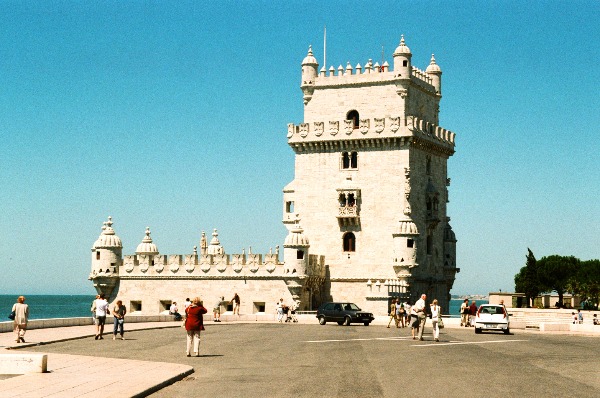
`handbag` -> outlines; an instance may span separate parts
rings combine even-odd
[[[9,319],[14,320],[16,316],[16,312],[14,311],[12,311],[8,316]]]
[[[439,329],[443,329],[444,327],[443,319],[440,316],[438,319],[438,327]]]

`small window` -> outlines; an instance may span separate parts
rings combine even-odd
[[[359,127],[359,115],[358,111],[354,110],[353,110],[347,113],[346,120],[352,120],[354,129],[360,128]]]
[[[302,250],[297,250],[297,259],[301,260],[304,259],[304,251]]]
[[[342,169],[357,169],[358,155],[356,151],[354,151],[349,153],[347,152],[343,152],[342,155]]]
[[[142,302],[140,301],[131,301],[130,304],[130,312],[135,312],[142,311]]]
[[[294,211],[294,202],[292,201],[287,201],[286,204],[286,213],[293,213]]]
[[[351,207],[355,206],[356,203],[354,194],[349,194],[347,203],[349,207]]]
[[[341,193],[339,196],[339,203],[340,207],[345,207],[347,203],[345,194]]]
[[[264,313],[265,311],[265,302],[254,302],[253,305],[254,313]]]
[[[343,251],[346,252],[355,252],[355,235],[351,232],[347,232],[343,237]]]
[[[96,260],[100,260],[100,257],[101,255],[99,251],[96,251]]]
[[[407,67],[408,65],[408,61],[407,60],[403,60],[403,67]]]
[[[343,152],[342,155],[342,167],[343,169],[347,169],[350,168],[350,157],[348,153],[349,152]]]
[[[407,239],[407,247],[409,248],[413,248],[414,246],[414,240],[412,239]]]
[[[170,300],[160,300],[160,306],[161,312],[164,311],[169,311],[172,301]],[[133,306],[133,303],[132,304]]]
[[[228,303],[226,306],[226,311],[228,312],[232,312],[233,310],[233,305],[232,303]]]

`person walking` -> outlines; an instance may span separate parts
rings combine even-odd
[[[474,327],[475,323],[475,319],[477,312],[477,306],[475,301],[473,300],[469,308],[469,325],[473,327]]]
[[[279,302],[276,303],[277,318],[278,322],[282,323],[284,312],[284,307],[283,298],[281,298]]]
[[[409,320],[411,329],[411,335],[413,340],[417,339],[417,335],[419,330],[419,320],[418,315],[414,306],[412,306],[410,310],[410,316]]]
[[[422,294],[420,299],[416,302],[413,308],[418,317],[419,322],[419,326],[418,339],[423,342],[423,336],[424,329],[426,322],[427,317],[426,310],[426,294]]]
[[[230,302],[230,304],[233,304],[233,314],[234,316],[237,312],[238,317],[240,315],[239,313],[240,303],[241,301],[239,296],[236,292]]]
[[[121,340],[124,340],[124,317],[126,313],[126,307],[123,305],[122,300],[118,300],[113,308],[112,313],[114,317],[113,340],[116,340],[117,333],[120,332]]]
[[[578,310],[578,322],[579,324],[583,324],[583,314],[579,308]]]
[[[95,298],[92,303],[90,310],[91,310],[93,323],[96,324],[97,321],[96,316],[96,300],[101,296],[97,295],[96,294]]]
[[[396,314],[396,299],[392,299],[389,309],[389,316],[390,316],[387,328],[390,328],[390,323],[391,325],[392,320],[394,320],[396,324],[397,327],[398,325]]]
[[[434,341],[439,342],[439,320],[442,316],[442,312],[441,308],[438,304],[438,300],[436,299],[435,298],[430,306],[430,310],[432,322],[432,325]]]
[[[207,313],[207,309],[203,305],[203,301],[198,297],[194,297],[190,306],[185,309],[185,327],[187,336],[186,341],[186,353],[187,357],[190,357],[193,349],[194,356],[199,357],[200,332],[205,329],[203,325],[203,315]]]
[[[220,296],[217,301],[213,308],[213,321],[216,322],[221,322],[220,320],[221,310],[221,306],[224,300],[224,296]],[[193,305],[193,300],[192,303]]]
[[[96,312],[97,323],[96,324],[96,331],[95,340],[103,339],[102,335],[103,335],[107,314],[109,313],[109,306],[108,302],[105,297],[104,293],[101,293],[99,298],[95,300]]]
[[[460,308],[461,320],[460,326],[463,326],[468,327],[469,316],[470,310],[468,304],[468,299],[464,299],[463,303],[462,303]]]
[[[396,303],[396,316],[397,320],[396,322],[397,328],[401,328],[400,327],[404,328],[405,323],[404,320],[404,313],[405,311],[403,303],[402,304],[399,298]]]
[[[25,343],[24,334],[25,336],[28,321],[29,313],[29,309],[28,305],[24,303],[26,297],[22,296],[19,296],[16,303],[13,305],[12,310],[15,314],[14,321],[14,325],[13,329],[16,336],[16,343],[21,343],[19,342]]]

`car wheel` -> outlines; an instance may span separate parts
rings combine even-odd
[[[369,326],[370,324],[370,322],[364,322],[364,326]]]
[[[343,320],[343,324],[344,326],[348,326],[350,325],[350,321],[351,321],[349,317],[345,317],[344,322]]]
[[[475,328],[475,333],[478,334],[482,333],[482,332],[481,328]]]
[[[504,334],[510,334],[510,329],[508,328],[504,330]]]
[[[326,323],[326,321],[324,317],[322,316],[320,317],[319,318],[319,324],[321,325],[325,325]]]

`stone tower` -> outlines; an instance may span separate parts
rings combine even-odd
[[[393,71],[387,62],[380,65],[369,60],[363,65],[320,68],[311,47],[302,63],[301,89],[303,94],[304,118],[302,124],[288,124],[288,143],[295,153],[295,178],[284,189],[283,222],[292,234],[295,228],[297,215],[301,216],[304,238],[310,241],[310,251],[324,256],[327,273],[325,299],[354,301],[363,308],[382,314],[392,296],[414,302],[422,292],[430,299],[437,298],[444,310],[448,310],[449,294],[457,272],[455,247],[456,241],[446,213],[449,179],[447,175],[447,161],[454,152],[454,134],[438,125],[442,72],[433,55],[425,72],[412,66],[412,54],[403,37],[393,54]]]
[[[112,217],[109,216],[107,221],[103,223],[102,231],[100,235],[93,245],[91,250],[92,258],[92,265],[89,277],[93,282],[98,294],[104,293],[107,298],[110,297],[119,279],[119,268],[122,264],[122,243],[112,227]]]

